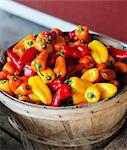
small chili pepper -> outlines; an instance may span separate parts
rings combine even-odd
[[[59,53],[60,51],[59,55],[65,57],[70,57],[72,52],[70,48],[68,47],[70,46],[64,45],[61,47]]]
[[[14,92],[17,88],[22,82],[20,77],[12,75],[10,76],[9,76],[8,80],[9,78],[9,85],[12,92]]]
[[[18,63],[23,65],[31,61],[35,58],[38,53],[39,55],[39,51],[33,47],[32,47],[28,49],[27,49],[23,56],[19,59]]]
[[[32,70],[31,63],[30,62],[28,63],[24,66],[24,75],[27,77],[33,76],[37,73],[36,72]]]
[[[59,89],[55,94],[54,98],[53,99],[52,106],[57,107],[60,105],[60,102],[72,96],[72,94],[70,90],[70,87],[66,84],[62,84],[62,85]]]
[[[5,71],[1,71],[0,74],[0,80],[6,79],[8,74],[9,73]]]
[[[41,78],[42,79],[44,83],[51,83],[55,78],[55,74],[52,69],[48,68],[44,69],[46,70],[38,71],[37,73]]]
[[[31,87],[27,84],[29,83],[22,83],[14,92],[14,94],[18,96],[19,94],[24,95],[28,95],[28,94],[32,93]]]
[[[114,80],[116,78],[116,74],[114,70],[110,69],[102,69],[100,72],[100,74],[103,80],[104,79],[110,81]]]
[[[32,93],[27,95],[29,96],[29,97],[32,102],[39,102],[40,100],[38,96],[36,94]]]
[[[125,62],[118,62],[120,61],[116,62],[114,66],[119,72],[123,73],[127,73],[127,64],[123,63]]]
[[[18,97],[19,100],[26,102],[30,102],[30,98],[29,97],[25,95],[19,94]]]
[[[81,103],[82,102],[86,102],[86,100],[84,96],[85,95],[77,92],[74,92],[72,95],[73,104],[76,105]]]
[[[41,71],[45,69],[46,68],[46,64],[49,53],[46,51],[42,51],[31,63],[31,65],[32,69],[36,72],[40,70]]]
[[[55,79],[49,84],[48,85],[49,87],[52,92],[57,91],[62,85],[63,78],[60,77]]]
[[[14,74],[14,73],[16,70],[14,66],[13,67],[12,62],[8,62],[3,66],[2,70],[5,72],[8,72],[8,74]]]
[[[127,51],[119,49],[114,48],[112,47],[108,47],[108,52],[109,50],[110,55],[116,58],[116,60],[121,60],[121,61],[125,59],[127,59]]]
[[[88,88],[87,89],[85,93],[84,94],[84,95],[86,99],[89,103],[94,103],[99,101],[100,99],[100,90],[96,87],[98,86],[94,85]]]
[[[7,80],[0,80],[0,89],[6,92],[7,93],[12,96],[13,95],[9,85],[9,81]]]
[[[58,76],[63,77],[64,77],[66,73],[66,63],[64,57],[60,56],[58,57],[57,57],[55,65],[54,71],[56,75],[56,77],[60,77]]]
[[[75,31],[75,34],[77,38],[85,41],[87,38],[89,34],[89,30],[87,26],[78,25]]]
[[[35,47],[35,40],[32,39],[24,41],[24,44],[25,50],[29,49],[33,47]]]
[[[10,50],[8,48],[6,51],[7,55],[11,58],[12,62],[13,65],[20,71],[22,71],[23,65],[18,63],[19,58]]]

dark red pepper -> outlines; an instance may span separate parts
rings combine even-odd
[[[71,56],[75,58],[81,58],[85,56],[86,55],[90,54],[90,49],[83,45],[74,45],[70,47],[71,52]]]
[[[55,65],[55,63],[57,56],[54,54],[50,54],[47,61],[47,66],[50,67]]]
[[[70,57],[71,55],[71,51],[68,45],[63,45],[60,49],[60,54],[58,55],[65,57]]]
[[[68,33],[69,37],[69,40],[73,42],[77,40],[77,38],[75,34],[75,30],[72,31]]]
[[[63,78],[60,77],[55,79],[50,83],[48,84],[51,91],[53,92],[59,90],[59,89],[62,85]]]
[[[27,77],[33,76],[37,73],[33,71],[31,66],[31,62],[30,62],[24,66],[24,76]]]
[[[10,57],[13,65],[21,72],[23,67],[23,65],[18,63],[19,58],[14,54],[11,50],[7,49],[6,52],[8,56],[9,57]]]
[[[52,106],[57,107],[60,105],[60,102],[68,98],[72,97],[72,92],[71,94],[70,87],[66,84],[62,84],[61,88],[56,92],[54,98],[53,99]]]
[[[36,48],[32,47],[28,49],[27,49],[23,56],[19,59],[18,63],[23,65],[27,63],[32,61],[36,56],[38,53],[39,55],[39,52]]]
[[[111,56],[115,57],[117,61],[118,60],[122,60],[120,61],[127,59],[127,51],[119,49],[116,49],[112,47],[109,47],[108,50]]]

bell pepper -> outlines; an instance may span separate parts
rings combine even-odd
[[[44,70],[46,68],[46,64],[49,53],[47,51],[43,51],[31,62],[31,66],[32,68],[35,72]]]
[[[99,76],[99,72],[97,68],[93,68],[88,70],[81,76],[81,79],[85,79],[91,82],[95,82],[98,78]]]
[[[60,77],[58,76],[63,77],[64,77],[66,73],[66,65],[65,58],[61,56],[57,57],[55,64],[54,73],[55,71],[56,77]]]
[[[9,81],[9,85],[12,92],[14,92],[18,87],[19,85],[20,87],[21,82],[22,84],[21,78],[17,76],[11,75],[11,77],[10,75],[8,79]]]
[[[31,63],[30,62],[28,63],[24,66],[24,76],[27,77],[33,76],[37,73],[36,72],[32,70]]]
[[[96,85],[91,85],[93,86],[88,87],[84,94],[84,96],[87,101],[87,102],[92,103],[98,102],[100,99],[100,94],[101,96],[100,91]]]
[[[73,104],[76,105],[81,103],[82,102],[86,102],[86,100],[84,96],[85,95],[77,92],[74,92],[72,95]]]
[[[39,55],[39,51],[33,47],[32,47],[28,49],[27,49],[23,56],[18,60],[18,63],[23,65],[30,62],[35,58],[38,53]]]
[[[110,69],[102,69],[100,72],[100,74],[103,80],[104,79],[110,81],[114,80],[116,78],[116,74],[114,70]]]
[[[39,97],[39,98],[44,104],[49,105],[50,105],[52,101],[52,97],[50,89],[48,87],[39,76],[32,76],[34,77],[30,77],[28,80],[28,84],[32,87],[32,92]]]
[[[87,55],[79,59],[79,63],[83,65],[85,68],[90,69],[94,67],[95,63],[93,59],[90,55]]]
[[[3,67],[2,69],[4,72],[8,72],[8,74],[15,74],[13,73],[17,70],[16,69],[12,64],[11,62],[7,62]]]
[[[101,100],[109,98],[113,96],[114,96],[114,95],[117,91],[117,87],[114,85],[110,83],[97,83],[94,85],[96,85],[100,92],[100,98]]]
[[[10,50],[8,48],[6,51],[7,54],[11,59],[12,64],[20,71],[22,71],[23,65],[18,63],[19,58]]]
[[[114,66],[119,72],[123,73],[127,73],[127,64],[123,63],[125,62],[118,62],[120,61],[116,62]]]
[[[22,85],[21,83],[19,87],[18,85],[18,87],[14,92],[15,95],[19,96],[20,94],[23,95],[27,95],[31,93],[32,93],[31,87],[27,84],[29,83],[22,83]]]
[[[44,69],[46,70],[38,71],[37,73],[41,78],[42,79],[44,83],[51,83],[55,78],[55,74],[52,69],[48,68]]]
[[[84,41],[88,38],[89,32],[89,30],[87,26],[78,25],[76,28],[75,33],[76,37],[81,40],[85,40]]]
[[[62,85],[59,89],[55,94],[54,98],[53,99],[52,106],[57,107],[60,105],[60,102],[72,96],[72,94],[70,90],[70,87],[66,84],[62,84]]]
[[[67,84],[71,86],[74,91],[79,93],[84,94],[84,93],[88,87],[92,86],[93,84],[89,81],[84,79],[84,80],[80,78],[76,77],[71,77],[67,82]]]
[[[108,51],[106,47],[99,41],[98,40],[94,40],[88,44],[88,46],[91,50],[91,55],[96,63],[99,64],[106,63],[106,62],[108,59]]]
[[[7,93],[12,96],[13,95],[9,85],[9,81],[7,80],[0,80],[0,89],[6,92]]]
[[[63,78],[60,77],[55,79],[49,84],[48,85],[49,87],[52,92],[56,91],[61,87],[63,83],[62,84]]]
[[[115,57],[117,61],[118,60],[122,60],[121,61],[125,59],[127,59],[127,51],[119,49],[113,48],[114,47],[109,47],[108,50],[111,56]]]
[[[1,71],[0,74],[0,80],[6,79],[8,74],[9,73],[5,71]]]
[[[39,97],[35,94],[33,93],[29,93],[31,94],[28,94],[29,99],[33,102],[40,102],[40,101]]]

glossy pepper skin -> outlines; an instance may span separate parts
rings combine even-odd
[[[53,99],[52,106],[57,107],[60,105],[60,102],[72,96],[72,94],[70,90],[70,87],[66,84],[62,84],[62,85],[59,89],[55,94],[54,98]]]
[[[16,87],[20,86],[21,82],[22,84],[21,78],[17,76],[11,75],[11,77],[10,75],[8,79],[9,81],[9,85],[12,92],[13,92],[18,88]]]
[[[0,73],[0,80],[6,79],[8,74],[8,72],[2,70]]]
[[[110,69],[103,69],[100,71],[100,75],[102,78],[103,79],[110,81],[114,80],[116,78],[116,74],[114,70]]]
[[[100,91],[97,87],[96,85],[93,85],[88,88],[87,89],[85,93],[84,92],[85,99],[88,101],[86,102],[93,103],[98,102],[100,99]]]
[[[19,60],[18,63],[24,65],[27,63],[31,62],[36,56],[38,53],[39,55],[39,51],[33,47],[32,47],[28,49],[27,49],[25,53],[23,55]]]
[[[64,77],[66,73],[66,65],[65,58],[61,56],[57,57],[55,64],[54,73],[55,71],[56,77]]]
[[[29,83],[22,83],[21,85],[20,83],[20,87],[19,85],[14,92],[14,94],[18,96],[21,95],[27,95],[31,93],[32,93],[31,87],[27,84]]]
[[[28,80],[28,83],[31,87],[32,88],[32,92],[39,97],[39,98],[42,102],[43,103],[47,105],[50,105],[52,101],[52,97],[50,89],[48,87],[42,80],[39,76],[32,76],[34,77],[30,77]]]
[[[13,73],[17,70],[16,69],[12,64],[11,62],[7,62],[3,67],[2,69],[4,72],[8,72],[8,74],[15,74]]]
[[[20,71],[22,71],[23,65],[18,63],[19,58],[10,50],[7,49],[6,52],[7,54],[10,58],[13,65]]]
[[[106,63],[106,62],[108,59],[108,51],[106,47],[99,41],[98,40],[94,40],[88,44],[88,46],[91,50],[91,55],[96,63],[99,64]]]
[[[46,51],[42,51],[31,63],[31,65],[32,69],[36,72],[44,70],[46,68],[46,64],[49,53]]]
[[[74,91],[79,93],[84,94],[84,93],[88,87],[92,86],[93,85],[90,81],[81,79],[82,78],[75,77],[71,77],[67,82],[72,88]]]
[[[44,83],[51,83],[55,78],[55,74],[51,68],[46,68],[45,70],[39,71],[37,73],[41,78],[42,79]]]
[[[127,59],[127,51],[119,49],[113,48],[114,47],[109,47],[108,50],[111,56],[115,57],[117,61],[118,60],[124,61],[122,60]]]
[[[114,95],[117,91],[117,87],[114,85],[110,83],[97,83],[95,84],[100,91],[100,98],[101,100],[109,98],[113,96],[114,96]]]
[[[98,78],[99,76],[99,72],[97,68],[93,68],[88,70],[81,76],[81,79],[85,79],[91,82],[95,82]]]
[[[47,66],[50,67],[54,67],[55,62],[57,57],[55,54],[51,53],[51,55],[50,53],[47,61]]]
[[[24,66],[24,76],[29,78],[30,76],[34,76],[36,74],[35,70],[34,72],[31,66],[31,63],[30,62],[28,63]]]
[[[77,92],[74,92],[72,95],[73,104],[76,105],[77,105],[83,102],[86,102],[86,100],[84,96],[85,95]]]
[[[56,91],[61,87],[63,83],[61,82],[63,82],[63,78],[60,77],[55,79],[49,84],[48,85],[49,87],[52,92]]]
[[[115,68],[116,69],[120,72],[125,74],[126,72],[127,74],[127,64],[123,63],[125,62],[118,62],[120,61],[116,62],[114,66]]]
[[[33,102],[40,102],[40,101],[39,97],[35,94],[33,93],[29,93],[31,94],[28,94],[29,99]]]
[[[9,85],[9,81],[7,80],[0,80],[0,89],[6,92],[7,93],[12,96],[13,95]]]

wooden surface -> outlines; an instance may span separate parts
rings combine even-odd
[[[8,47],[13,43],[25,36],[26,34],[31,33],[37,33],[43,30],[47,30],[46,29],[35,24],[31,23],[27,21],[9,14],[2,11],[0,11],[0,21],[1,19],[0,28],[0,48],[4,48]],[[8,122],[8,114],[10,114],[10,113],[1,103],[0,105],[0,150],[22,150],[23,148],[21,144],[20,136],[11,126]],[[105,150],[127,150],[127,121],[120,131],[109,143],[104,149]],[[98,149],[99,148],[95,147],[94,150]],[[44,149],[46,150],[46,147],[42,149]],[[83,150],[82,148],[81,150]]]

